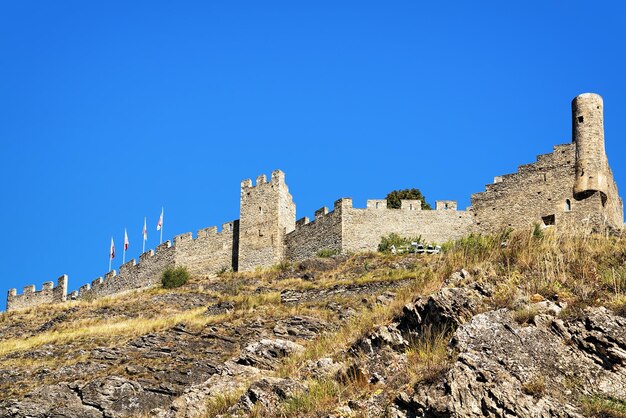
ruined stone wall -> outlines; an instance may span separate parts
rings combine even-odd
[[[520,166],[518,172],[496,177],[495,182],[486,186],[486,191],[472,195],[470,209],[474,217],[474,231],[485,233],[497,232],[509,227],[516,228],[526,228],[536,223],[551,224],[553,216],[555,223],[565,220],[570,221],[578,215],[595,209],[593,202],[577,202],[572,194],[575,177],[575,144],[554,146],[554,152],[538,156],[536,163]]]
[[[35,285],[31,285],[23,287],[23,294],[17,294],[17,289],[10,289],[8,292],[6,309],[7,311],[37,306],[50,303],[58,303],[66,301],[68,278],[66,274],[58,278],[56,288],[53,282],[49,281],[44,283],[41,290],[36,292]]]
[[[185,266],[191,274],[210,276],[222,271],[236,270],[236,265],[238,246],[239,221],[234,221],[223,224],[221,232],[217,232],[217,227],[212,227],[199,230],[194,240],[191,233],[183,234],[174,238],[175,262],[176,266]]]
[[[286,235],[286,258],[291,261],[299,261],[314,257],[322,250],[328,250],[338,253],[342,252],[342,205],[349,201],[351,206],[351,199],[341,199],[335,202],[334,211],[328,212],[328,208],[324,207],[316,211],[314,220],[311,222],[305,217],[297,221],[295,230]]]
[[[238,271],[249,271],[259,267],[268,267],[276,264],[284,259],[285,251],[285,235],[295,229],[295,206],[286,184],[283,171],[277,170],[272,173],[271,179],[268,183],[264,174],[257,178],[256,185],[252,186],[251,180],[244,180],[241,185],[239,237],[239,252]]]
[[[471,215],[467,212],[455,210],[457,202],[447,201],[450,209],[432,210],[411,210],[409,205],[403,202],[402,209],[387,209],[386,200],[369,200],[365,209],[354,208],[346,202],[342,208],[343,231],[342,236],[342,252],[376,251],[382,238],[392,233],[396,233],[405,237],[417,237],[421,236],[423,241],[429,243],[441,243],[460,238],[469,232],[472,221]]]
[[[497,232],[509,227],[516,228],[526,228],[536,223],[546,226],[554,225],[559,229],[585,233],[610,229],[621,229],[623,225],[623,206],[604,151],[604,141],[602,107],[602,100],[598,95],[583,94],[574,99],[572,106],[572,143],[555,146],[552,153],[539,155],[535,163],[520,166],[516,173],[496,177],[493,184],[487,185],[485,192],[472,194],[470,210],[474,217],[474,230],[483,233]]]

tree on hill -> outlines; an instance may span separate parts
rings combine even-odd
[[[396,190],[392,191],[386,196],[388,208],[401,209],[401,199],[412,200],[421,200],[423,210],[430,210],[432,209],[419,189],[414,188],[408,189]]]

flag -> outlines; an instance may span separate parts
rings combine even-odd
[[[113,238],[111,238],[110,253],[110,258],[111,260],[115,258],[115,250]]]
[[[163,225],[163,209],[162,207],[162,211],[157,224],[157,231],[161,230]]]
[[[147,239],[147,230],[146,221],[146,217],[144,217],[144,224],[142,233],[143,237],[143,240],[146,241]]]
[[[124,236],[124,251],[128,250],[129,242],[126,229],[125,227]]]

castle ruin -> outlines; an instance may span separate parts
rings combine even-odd
[[[285,181],[285,173],[275,170],[269,180],[263,175],[257,177],[255,184],[249,179],[241,182],[240,219],[223,224],[220,232],[214,227],[199,230],[195,238],[189,233],[176,236],[172,244],[168,241],[141,255],[138,264],[134,259],[122,265],[118,273],[114,270],[68,294],[68,277],[61,275],[55,287],[53,282],[46,282],[38,292],[33,285],[25,286],[23,294],[18,295],[16,289],[8,290],[7,311],[45,304],[113,295],[124,291],[154,286],[160,281],[160,273],[167,267],[184,266],[194,275],[214,275],[221,271],[250,271],[271,266],[283,261],[298,261],[313,257],[323,250],[340,254],[376,250],[382,238],[394,232],[405,237],[421,236],[425,242],[440,243],[460,238],[470,233],[496,233],[508,228],[526,228],[534,224],[584,232],[618,232],[624,228],[623,206],[605,153],[602,98],[598,94],[585,93],[572,100],[572,143],[555,146],[553,152],[537,156],[537,162],[520,166],[517,172],[496,177],[486,190],[471,196],[471,207],[458,211],[456,201],[444,200],[437,201],[435,210],[422,210],[422,201],[403,200],[400,209],[388,209],[386,200],[368,200],[365,208],[354,208],[350,197],[336,200],[332,212],[325,207],[317,209],[313,221],[306,217],[296,220],[296,207]]]

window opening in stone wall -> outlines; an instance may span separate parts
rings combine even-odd
[[[543,177],[544,182],[548,181],[547,180],[547,176],[544,172]]]
[[[544,226],[548,226],[555,225],[555,216],[553,213],[552,215],[544,216],[543,215],[542,219]]]
[[[582,124],[584,121],[584,117],[582,116],[578,116],[578,123]]]
[[[262,208],[263,207],[259,206],[259,212],[262,213]]]
[[[260,229],[258,230],[259,236],[260,237],[264,236],[263,235],[262,230]]]
[[[409,204],[409,210],[413,210],[413,204]]]
[[[232,232],[233,228],[233,225],[231,224],[229,224],[229,232]]]
[[[448,210],[448,205],[446,202],[444,209],[444,210]]]
[[[569,212],[570,210],[571,212],[571,201],[568,199],[566,199],[565,204],[565,211]]]
[[[375,208],[378,209],[379,207],[379,202],[376,202],[375,204]]]

